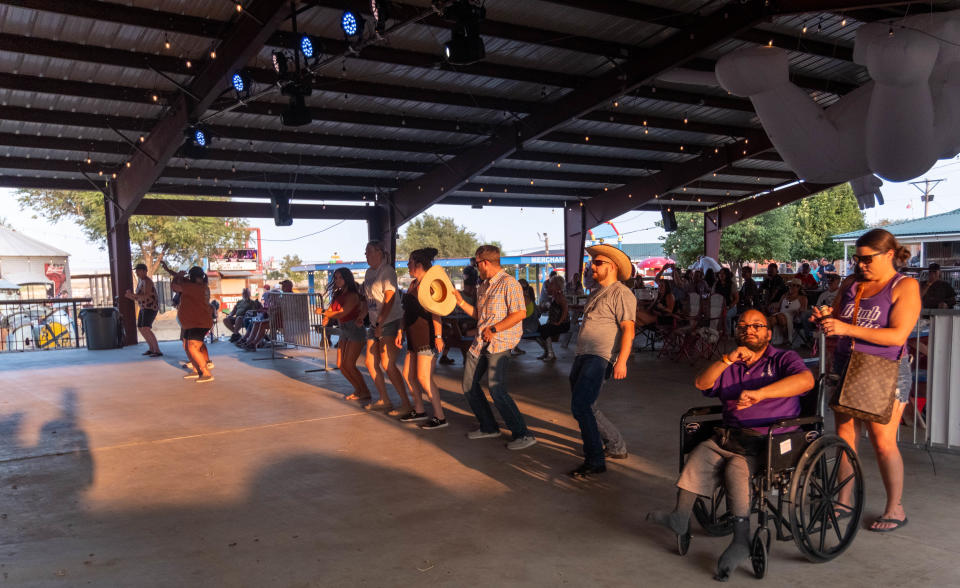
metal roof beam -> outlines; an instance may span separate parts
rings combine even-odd
[[[660,172],[606,192],[598,192],[588,202],[585,210],[587,226],[595,226],[631,210],[636,207],[690,183],[705,175],[722,169],[741,159],[748,158],[772,148],[768,139],[751,141],[748,143],[740,142],[722,147],[686,162],[678,164],[669,164]]]
[[[833,184],[819,184],[802,183],[722,207],[710,214],[715,218],[719,218],[718,226],[721,230],[736,223],[814,194],[833,187]]]
[[[597,78],[587,87],[573,91],[545,108],[532,114],[514,126],[505,127],[484,144],[474,147],[414,181],[407,182],[394,193],[393,204],[396,210],[398,224],[405,222],[499,161],[517,150],[525,141],[538,139],[580,115],[587,113],[650,80],[660,73],[683,64],[708,47],[737,32],[752,27],[764,17],[763,2],[757,1],[742,5],[729,5],[702,21],[699,26],[674,36],[644,52],[645,58],[622,63],[614,70]]]
[[[135,214],[142,215],[207,217],[274,218],[271,205],[267,203],[195,200],[158,199],[151,198],[142,200]],[[327,205],[306,204],[294,202],[291,205],[291,216],[296,219],[328,219],[367,220],[371,209],[365,206]]]
[[[134,153],[130,167],[122,172],[116,182],[116,200],[122,211],[119,222],[126,222],[150,187],[155,182],[163,168],[183,142],[183,131],[187,124],[204,113],[224,88],[230,73],[245,66],[259,50],[267,39],[290,13],[290,5],[284,0],[253,0],[223,34],[217,48],[219,58],[206,61],[188,87],[190,98],[185,92],[178,95],[165,115],[153,129],[140,150]]]

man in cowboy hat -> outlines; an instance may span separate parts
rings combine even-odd
[[[569,375],[572,391],[572,413],[580,425],[585,462],[569,474],[576,478],[584,478],[606,471],[604,441],[607,446],[606,450],[612,457],[626,458],[626,448],[618,430],[595,408],[602,384],[612,375],[616,379],[625,379],[627,371],[627,360],[632,347],[636,309],[636,297],[621,281],[629,279],[634,271],[628,255],[611,245],[597,245],[585,249],[591,257],[591,274],[598,287],[592,290],[584,307],[582,324],[577,342],[577,354]]]

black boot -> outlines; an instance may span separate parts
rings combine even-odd
[[[713,579],[724,582],[728,581],[731,573],[736,567],[750,556],[750,521],[749,517],[733,517],[734,532],[732,541],[720,558],[718,564],[717,572]]]

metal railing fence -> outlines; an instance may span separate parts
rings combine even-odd
[[[91,302],[91,298],[63,298],[59,299],[36,299],[0,301],[0,352],[59,349],[84,347],[86,342],[82,327],[78,317],[78,311]]]

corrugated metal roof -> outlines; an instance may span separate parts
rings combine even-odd
[[[0,258],[5,257],[68,257],[68,253],[55,247],[46,244],[36,239],[27,236],[12,229],[0,226]]]
[[[928,236],[956,236],[960,240],[960,208],[955,210],[923,218],[893,223],[880,227],[898,238]],[[865,229],[831,236],[836,241],[853,241],[872,229]]]
[[[651,14],[649,7],[660,7],[664,17],[645,21],[629,17],[622,6],[542,0],[487,0],[486,58],[478,68],[444,66],[439,52],[451,33],[437,22],[411,24],[372,49],[334,59],[320,69],[317,87],[306,103],[332,115],[301,128],[282,127],[278,115],[288,101],[277,92],[259,98],[247,111],[208,112],[202,121],[223,133],[214,139],[208,159],[172,158],[158,183],[215,189],[228,181],[234,186],[262,189],[300,185],[307,190],[323,188],[323,177],[392,182],[411,179],[485,140],[494,129],[521,125],[530,112],[546,111],[575,87],[589,87],[591,79],[620,67],[604,53],[611,47],[633,49],[652,46],[676,33],[676,15],[711,14],[725,3],[701,0],[642,0],[629,9]],[[106,116],[114,117],[119,131],[132,140],[161,117],[166,107],[149,99],[151,93],[174,93],[200,69],[208,51],[217,45],[216,37],[237,15],[232,1],[127,0],[113,9],[145,8],[158,14],[138,25],[69,15],[67,7],[38,10],[0,4],[0,35],[82,44],[89,49],[58,54],[40,46],[0,49],[0,107],[18,107],[0,120],[0,176],[83,179],[78,170],[66,169],[91,157],[94,167],[120,167],[134,148],[108,126]],[[524,154],[498,161],[496,169],[472,179],[521,194],[530,181],[502,170],[529,170],[538,192],[524,197],[557,200],[576,190],[589,195],[628,178],[656,173],[644,168],[691,161],[702,151],[761,129],[747,101],[732,98],[720,88],[653,82],[662,92],[620,97],[617,112],[706,125],[694,131],[675,124],[649,125],[574,118],[556,127],[557,134],[523,142]],[[792,74],[820,80],[811,95],[821,105],[833,104],[844,90],[867,81],[865,69],[822,49],[833,44],[840,52],[849,51],[858,21],[833,14],[776,17],[756,28],[797,40],[777,43],[789,49]],[[703,198],[727,192],[695,186],[698,182],[775,185],[784,178],[763,176],[763,171],[788,171],[784,162],[748,159],[733,163],[737,169],[756,171],[761,181],[735,174],[707,175],[686,185]],[[320,6],[302,11],[297,27],[340,48],[339,9]],[[206,19],[210,32],[203,36],[168,30],[166,13]],[[698,68],[727,52],[753,43],[737,38],[718,43],[698,56]],[[169,80],[137,59],[123,66],[111,65],[123,57],[106,49],[130,51],[157,61]],[[274,46],[263,46],[247,65],[268,72]],[[598,46],[586,51],[557,46],[572,38]],[[362,186],[342,186],[345,195],[370,191]],[[429,9],[430,0],[407,0],[403,3]],[[233,101],[226,79],[221,105]],[[598,137],[593,144],[570,139],[580,135]],[[196,170],[201,179],[187,177],[187,170]],[[547,33],[531,40],[531,29]],[[50,80],[67,82],[51,89]],[[67,120],[66,114],[90,115]],[[595,181],[606,174],[611,183]],[[184,71],[187,58],[195,67]]]

